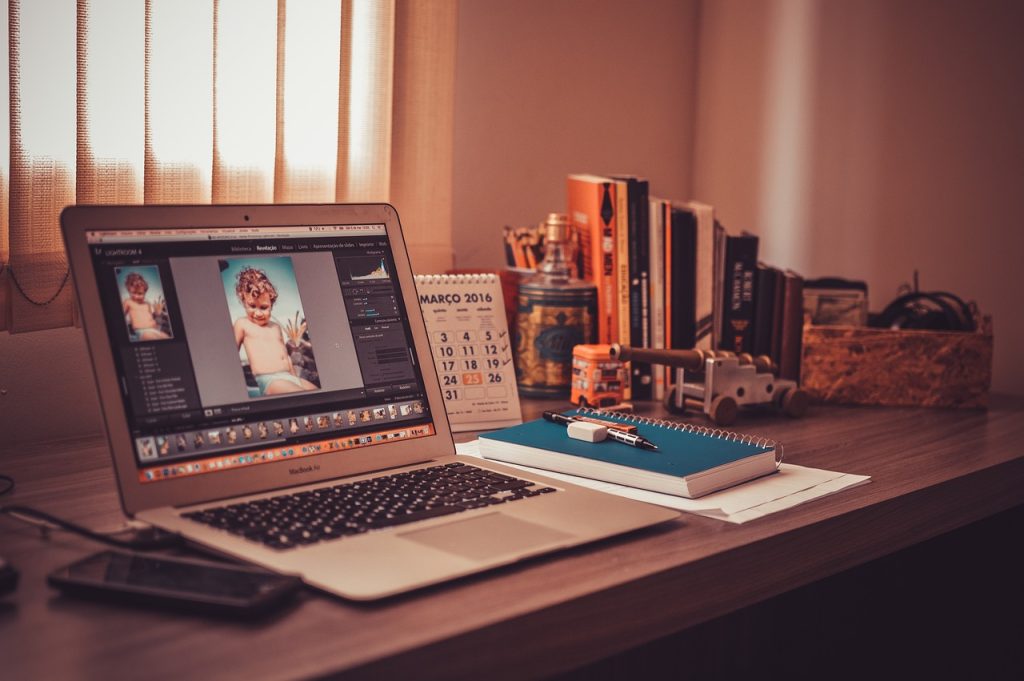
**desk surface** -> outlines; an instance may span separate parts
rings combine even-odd
[[[119,678],[125,671],[144,669],[147,678],[227,677],[292,678],[338,674],[360,678],[532,678],[572,669],[780,594],[1024,503],[1024,400],[997,400],[989,411],[817,407],[804,419],[795,421],[772,415],[751,415],[735,429],[781,440],[790,463],[873,476],[873,483],[739,526],[687,514],[671,523],[376,604],[358,605],[318,594],[304,593],[297,605],[268,621],[250,623],[223,622],[62,598],[44,583],[47,572],[98,549],[96,545],[60,532],[42,540],[37,529],[0,517],[0,552],[22,571],[18,592],[0,601],[0,659],[9,678]],[[105,443],[94,439],[46,444],[14,451],[0,450],[0,470],[17,478],[16,492],[0,502],[30,505],[97,528],[116,528],[122,520]],[[551,404],[525,401],[523,410],[531,414]]]

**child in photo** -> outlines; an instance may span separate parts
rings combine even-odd
[[[321,429],[326,429],[330,425],[328,416],[322,415],[317,417],[317,427]]]
[[[273,427],[275,436],[280,437],[284,435],[285,431],[283,424],[279,421],[274,421],[272,425]]]
[[[139,458],[142,460],[149,460],[157,457],[154,442],[152,438],[141,438],[136,441],[139,449]]]
[[[169,334],[162,331],[156,318],[164,313],[165,305],[161,296],[155,301],[147,300],[147,293],[150,287],[148,281],[139,272],[131,271],[124,278],[124,286],[128,295],[123,301],[122,309],[126,317],[133,340],[141,341],[162,340],[172,338]]]
[[[239,348],[243,347],[260,395],[276,395],[315,390],[319,387],[302,377],[293,364],[285,339],[285,331],[272,317],[273,308],[278,298],[279,292],[264,270],[246,266],[237,272],[235,292],[245,311],[245,316],[236,319],[233,326],[236,343]]]
[[[264,422],[259,422],[257,425],[258,434],[260,439],[267,439],[269,432],[267,427]]]
[[[251,426],[247,424],[245,424],[242,429],[242,435],[245,440],[251,440],[253,436],[253,432]]]
[[[312,416],[306,416],[304,419],[304,423],[306,431],[312,431],[314,428],[314,422]]]
[[[300,429],[297,419],[291,418],[289,421],[289,432],[293,435],[298,433]]]

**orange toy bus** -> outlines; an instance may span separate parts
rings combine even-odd
[[[603,344],[581,344],[575,346],[573,350],[571,392],[571,401],[578,406],[605,407],[621,403],[628,380],[628,376],[624,363],[611,357],[610,353],[611,345]]]

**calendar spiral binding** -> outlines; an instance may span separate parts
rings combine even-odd
[[[580,414],[598,417],[613,416],[628,423],[646,425],[693,433],[709,437],[762,447],[767,447],[775,450],[776,468],[781,466],[784,456],[782,444],[773,439],[692,424],[640,416],[596,408],[582,407],[577,410]]]
[[[492,273],[479,273],[475,274],[439,274],[415,275],[417,285],[422,284],[427,284],[431,285],[438,284],[456,283],[461,284],[489,284],[498,281],[497,275]]]

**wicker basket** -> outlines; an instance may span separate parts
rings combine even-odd
[[[988,406],[992,367],[993,338],[991,317],[985,315],[975,332],[950,332],[805,325],[802,339],[801,385],[817,400],[832,403],[873,405],[984,408]]]

